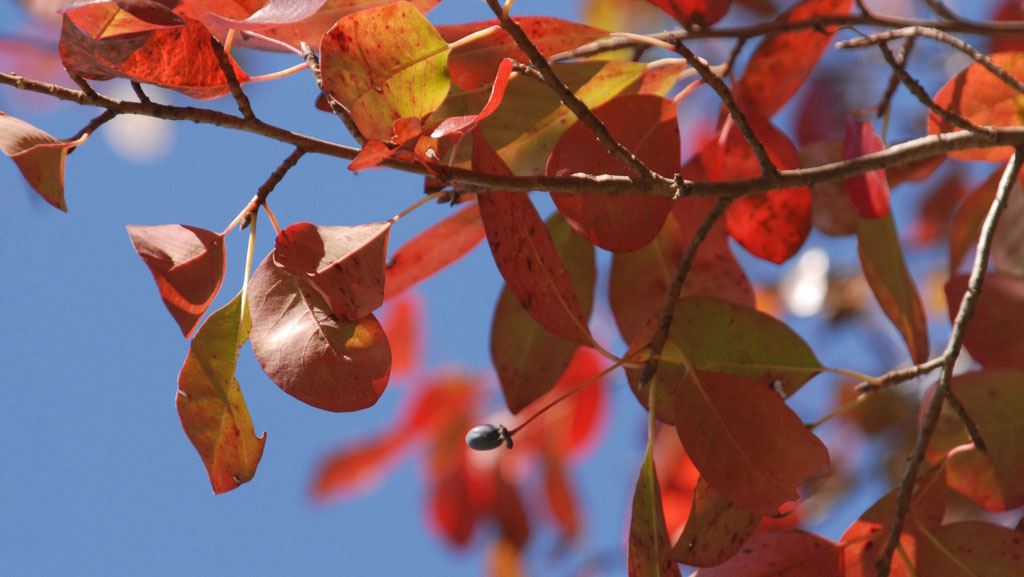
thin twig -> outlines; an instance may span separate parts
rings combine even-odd
[[[952,390],[947,390],[946,400],[955,411],[959,419],[964,425],[972,442],[977,449],[982,452],[987,453],[987,446],[982,437],[978,426],[968,412],[966,408]]]
[[[656,180],[660,177],[624,146],[612,137],[603,123],[557,76],[548,61],[540,52],[518,24],[506,14],[497,0],[487,0],[488,5],[498,18],[501,26],[513,39],[518,47],[528,56],[533,66],[540,72],[548,86],[552,89],[562,102],[584,125],[588,127],[613,155],[621,161],[642,180]]]
[[[700,245],[731,202],[729,199],[719,199],[705,217],[700,227],[695,233],[688,246],[686,252],[678,264],[672,281],[668,289],[668,293],[660,311],[657,327],[652,337],[649,347],[649,355],[639,380],[639,386],[641,390],[651,382],[659,367],[662,352],[667,341],[674,314],[675,308],[688,273]],[[647,409],[653,413],[655,407],[650,405]]]
[[[1024,145],[1024,127],[1003,127],[995,130],[995,138],[964,131],[922,137],[890,146],[881,151],[847,160],[799,169],[781,170],[775,178],[760,177],[740,180],[695,182],[680,178],[640,181],[626,176],[577,174],[565,176],[504,176],[480,173],[473,170],[436,164],[427,168],[419,163],[393,159],[384,160],[380,166],[420,175],[441,176],[445,182],[458,182],[487,188],[521,192],[554,190],[570,194],[596,194],[611,195],[634,194],[676,197],[686,196],[736,198],[778,189],[815,185],[904,164],[939,154],[968,149],[983,149],[1001,146],[1015,147]],[[247,132],[302,148],[308,152],[349,160],[354,159],[361,150],[288,130],[265,122],[250,120],[211,109],[119,100],[100,95],[91,97],[80,91],[11,74],[0,73],[0,83],[84,105],[110,109],[122,114],[135,114],[168,120],[182,120]]]
[[[324,85],[319,60],[308,44],[304,42],[300,45],[302,54],[308,66],[314,77],[317,86],[321,91],[321,93],[334,113],[341,119],[346,128],[360,145],[365,145],[366,140],[352,118],[348,109],[329,94]]]
[[[877,563],[878,577],[888,577],[893,554],[898,546],[904,523],[909,512],[914,486],[925,451],[936,428],[944,400],[948,397],[953,368],[961,350],[967,326],[973,316],[983,284],[987,265],[998,220],[1006,205],[1024,161],[1024,148],[1017,147],[1003,174],[994,200],[983,223],[973,265],[966,290],[953,323],[950,338],[942,357],[942,370],[932,398],[928,406],[913,450],[911,454],[898,491],[896,514],[884,549]]]
[[[701,77],[716,93],[722,101],[743,137],[751,147],[762,169],[762,174],[766,177],[772,177],[778,174],[778,169],[771,160],[763,144],[757,137],[746,116],[740,108],[729,89],[722,80],[708,67],[707,63],[697,56],[682,42],[676,42],[675,47],[676,51],[699,73]]]
[[[893,70],[886,88],[877,106],[876,117],[881,117],[887,115],[891,102],[896,90],[900,84],[900,78],[897,72]],[[905,68],[914,45],[915,36],[910,36],[904,43],[899,54],[896,55],[896,61],[901,68]]]
[[[736,60],[737,60],[743,48],[748,40],[747,38],[739,38],[731,50],[728,59],[722,72],[722,78],[730,77],[734,68]]]
[[[941,0],[923,0],[924,4],[938,16],[941,18],[954,22],[959,22],[963,20],[951,12],[949,8],[945,6]]]
[[[230,91],[236,102],[238,108],[243,117],[250,120],[255,120],[256,118],[248,98],[244,93],[230,58],[217,38],[211,35],[210,42],[213,51],[217,59],[221,70],[225,77]]]
[[[936,104],[917,80],[908,73],[903,65],[896,61],[895,57],[886,42],[880,42],[878,46],[888,64],[899,77],[904,86],[924,105],[951,124],[965,130],[987,136],[991,138],[995,136],[995,130],[991,127],[984,127],[976,125],[962,116]]]
[[[996,64],[986,55],[960,39],[935,28],[917,26],[913,26],[844,41],[836,44],[836,48],[844,49],[864,47],[903,37],[911,38],[922,37],[931,39],[945,43],[973,59],[1006,84],[1018,92],[1024,94],[1024,84],[1004,69]]]
[[[76,141],[86,134],[91,134],[98,128],[118,115],[118,113],[110,109],[107,109],[99,115],[91,120],[88,124],[76,133],[76,134],[67,140],[71,141]],[[68,154],[70,154],[77,150],[77,146],[68,150]]]
[[[304,149],[297,147],[289,156],[285,158],[275,170],[259,188],[255,200],[258,205],[262,205],[266,200],[269,195],[288,172],[292,168],[296,165],[300,158],[307,153]]]
[[[141,84],[135,81],[131,81],[130,84],[134,92],[141,103],[149,103],[150,101],[149,97],[145,93]]]

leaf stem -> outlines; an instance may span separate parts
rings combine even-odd
[[[279,79],[306,70],[308,67],[306,63],[300,63],[279,71],[266,74],[248,77],[250,81],[263,81]]]
[[[398,214],[391,218],[389,222],[393,223],[396,222],[418,208],[431,201],[449,194],[448,192],[443,191],[439,191],[430,194],[420,199]]]
[[[494,25],[489,27],[472,33],[449,44],[449,51],[453,51],[465,45],[485,37],[489,36],[502,29],[500,25]]]
[[[242,337],[243,329],[248,311],[248,292],[249,280],[252,270],[258,214],[258,210],[254,210],[250,213],[250,231],[247,248],[246,259],[241,292],[239,333],[236,336],[236,352],[241,346],[243,341]]]

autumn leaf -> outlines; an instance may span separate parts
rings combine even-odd
[[[693,577],[792,577],[813,575],[817,577],[845,577],[841,571],[841,550],[834,542],[799,529],[761,533],[753,536],[738,554],[725,563],[716,567],[700,569]]]
[[[681,24],[687,27],[695,25],[704,28],[712,25],[722,18],[730,8],[731,0],[647,0],[652,4],[658,7]]]
[[[809,476],[829,466],[829,456],[826,447],[772,389],[745,378],[724,373],[698,372],[695,379],[689,379],[680,384],[675,391],[675,426],[688,455],[712,488],[740,507],[764,516],[775,516],[784,503],[798,499],[797,487]]]
[[[875,170],[844,179],[853,203],[862,219],[873,219],[885,216],[889,211],[889,188],[884,170]],[[885,146],[877,135],[872,124],[868,122],[857,122],[848,117],[844,140],[843,159],[848,160],[883,150]]]
[[[1024,541],[1020,536],[1020,531],[1010,529],[984,521],[961,521],[930,529],[921,530],[925,537],[921,539],[917,550],[918,556],[917,575],[940,575],[952,577],[997,577],[1024,574]]]
[[[514,61],[507,58],[502,60],[496,72],[489,97],[482,110],[476,114],[451,117],[444,120],[437,126],[431,134],[434,139],[455,134],[461,135],[470,131],[481,121],[491,115],[498,107],[502,100],[512,72]]]
[[[329,305],[309,281],[274,264],[273,257],[269,255],[256,270],[250,282],[252,329],[250,337],[255,355],[266,373],[283,391],[312,406],[334,412],[362,410],[375,404],[388,382],[391,362],[390,346],[381,326],[372,314],[353,322],[342,321],[332,314]]]
[[[1023,125],[1019,111],[1022,95],[978,63],[973,63],[949,81],[933,97],[937,105],[963,117],[970,122],[980,126],[1010,127]],[[990,147],[981,149],[953,151],[948,155],[963,160],[1004,161],[1010,158],[1013,147]],[[1017,79],[1024,78],[1024,52],[1005,52],[989,56],[992,62]],[[929,134],[962,131],[932,111],[927,122]]]
[[[217,294],[224,278],[226,257],[224,239],[218,234],[202,229],[185,225],[171,225],[149,226],[128,225],[127,229],[134,248],[153,275],[165,305],[178,324],[184,336],[189,337]]]
[[[949,236],[950,248],[950,273],[958,270],[971,247],[976,244],[980,235],[982,225],[996,195],[1004,170],[1001,168],[991,173],[989,177],[972,191],[961,204],[954,217]]]
[[[414,237],[401,246],[388,261],[385,276],[384,295],[385,299],[392,298],[411,286],[425,279],[465,255],[483,239],[485,234],[480,218],[479,207],[476,202],[472,202]]]
[[[242,295],[240,294],[229,303],[214,313],[205,321],[190,345],[189,353],[178,377],[177,409],[183,428],[205,464],[215,493],[226,492],[253,478],[264,449],[266,434],[256,438],[253,425],[235,374],[239,348],[248,338],[250,319],[247,311],[242,311]]]
[[[723,563],[736,554],[744,545],[747,540],[756,530],[761,521],[761,516],[738,507],[717,493],[702,477],[694,490],[692,506],[684,529],[672,551],[672,557],[676,562],[696,567],[711,567]]]
[[[1024,315],[1024,279],[1013,276],[990,272],[986,277],[971,321],[967,324],[964,340],[964,346],[974,359],[986,368],[1003,367],[1024,368],[1024,339],[1019,338]],[[968,275],[957,275],[948,280],[945,289],[950,319],[955,319],[968,283]]]
[[[858,251],[865,276],[880,306],[902,335],[914,363],[924,363],[930,356],[927,321],[922,301],[905,261],[891,213],[879,218],[860,218],[858,226]]]
[[[572,359],[579,344],[550,333],[525,310],[510,288],[505,286],[496,307],[491,332],[491,358],[509,409],[514,415],[549,391],[561,377]],[[579,298],[584,318],[589,318],[592,305],[596,272],[593,246],[578,236],[557,212],[548,221],[547,226],[557,251]]]
[[[273,259],[276,264],[308,279],[327,301],[332,312],[342,321],[357,321],[377,309],[383,302],[385,256],[391,223],[383,222],[356,226],[319,226],[308,223],[296,223],[282,230],[276,241]]]
[[[565,536],[571,539],[577,535],[579,528],[579,515],[575,495],[563,466],[557,457],[548,456],[544,460],[544,491],[550,511]]]
[[[67,13],[73,24],[95,40],[185,25],[185,21],[173,11],[171,7],[156,0],[120,0],[113,2],[85,0],[67,3],[61,10]]]
[[[628,577],[653,577],[680,576],[679,568],[670,556],[671,546],[666,528],[659,486],[652,451],[648,450],[641,468],[634,495],[628,545]]]
[[[151,84],[174,90],[196,99],[212,99],[228,93],[229,87],[211,45],[212,35],[200,22],[186,19],[184,26],[170,27],[139,34],[95,40],[72,23],[72,12],[65,14],[61,36],[60,53],[65,67],[70,73],[87,79],[106,80],[118,77],[145,84]],[[237,78],[242,84],[248,80],[248,76],[231,60]]]
[[[0,112],[0,150],[15,162],[23,176],[36,193],[47,202],[62,211],[68,212],[64,196],[65,163],[68,152],[73,148],[84,143],[88,137],[87,133],[73,142],[55,138],[44,131],[20,119]]]
[[[737,100],[744,106],[756,109],[763,117],[771,117],[785,105],[801,86],[830,43],[836,28],[810,28],[799,30],[770,34],[758,45],[742,75],[733,90]],[[804,0],[776,19],[776,23],[801,21],[828,14],[840,15],[848,14],[854,0]]]
[[[574,195],[552,191],[551,195],[557,207],[576,232],[597,246],[615,252],[627,252],[639,249],[652,241],[661,230],[672,204],[672,199],[664,196],[636,195],[613,196],[596,194]],[[661,175],[669,177],[679,171],[679,132],[674,103],[670,100],[652,95],[622,95],[596,108],[593,112],[603,123],[613,138],[633,153],[650,168]],[[577,122],[562,135],[548,160],[546,172],[554,177],[576,173],[634,175],[598,141],[591,130],[581,122]]]
[[[586,319],[571,280],[567,273],[551,237],[526,194],[497,190],[493,190],[478,197],[481,216],[495,262],[509,287],[529,314],[542,326],[555,335],[586,345],[592,342]],[[491,148],[475,133],[473,144],[473,169],[494,174],[508,174],[508,169]]]
[[[333,28],[325,34],[320,46],[324,89],[350,112],[352,119],[363,136],[371,140],[390,141],[395,121],[408,117],[424,119],[442,103],[448,93],[450,83],[447,70],[448,46],[427,19],[409,2],[395,2],[342,17]]]
[[[310,495],[319,500],[348,498],[356,494],[364,493],[379,485],[388,472],[390,467],[397,459],[407,444],[405,439],[399,434],[388,434],[378,438],[365,440],[335,451],[325,458],[314,475],[314,482]]]

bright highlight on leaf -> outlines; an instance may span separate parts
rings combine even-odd
[[[74,141],[65,141],[57,139],[47,133],[24,121],[0,111],[0,150],[14,161],[28,183],[46,202],[67,213],[67,208],[64,196],[64,185],[65,163],[68,151],[86,141],[88,134]]]
[[[134,248],[153,275],[165,305],[178,324],[184,336],[190,336],[218,292],[224,277],[226,256],[224,239],[218,234],[199,228],[183,225],[140,226],[130,224],[127,229]]]
[[[371,140],[391,141],[395,121],[405,117],[425,118],[438,107],[447,95],[450,83],[447,68],[448,46],[431,24],[415,7],[407,2],[396,2],[345,16],[325,35],[321,44],[322,70],[325,90],[348,110],[362,135]]]
[[[156,0],[119,0],[115,2],[85,0],[67,3],[61,10],[67,12],[69,18],[76,26],[96,41],[123,35],[153,31],[169,27],[184,26],[186,22],[168,6]]]
[[[250,318],[241,309],[241,293],[229,303],[211,315],[204,323],[191,343],[188,355],[179,375],[176,403],[182,426],[205,464],[215,493],[221,493],[232,489],[252,479],[263,452],[267,434],[256,438],[251,419],[235,375],[239,347],[249,338]]]
[[[275,264],[272,256],[268,256],[257,269],[250,282],[250,313],[252,320],[251,342],[256,356],[267,375],[286,393],[314,407],[336,412],[361,410],[375,404],[387,384],[390,373],[391,355],[388,340],[376,318],[371,314],[356,321],[344,322],[333,314],[327,302],[307,279],[293,274]]]

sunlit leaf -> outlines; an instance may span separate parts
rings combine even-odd
[[[672,557],[677,562],[692,566],[705,567],[715,566],[725,562],[739,551],[761,522],[761,516],[738,507],[717,493],[702,477],[698,482],[694,493],[692,505],[684,530],[673,549]]]
[[[205,464],[214,492],[221,493],[235,488],[253,477],[264,450],[266,433],[261,437],[255,437],[254,427],[235,375],[239,347],[248,339],[250,316],[241,309],[241,293],[229,303],[214,313],[205,321],[190,345],[189,353],[178,377],[177,409],[183,428]]]
[[[829,44],[836,28],[811,28],[768,35],[758,46],[734,89],[735,97],[745,106],[752,107],[766,117],[772,116],[783,107],[801,86]],[[849,13],[854,0],[804,0],[778,18],[775,22],[788,22],[801,21],[828,14],[840,15]]]
[[[843,577],[840,562],[842,551],[834,542],[799,529],[795,530],[760,533],[753,536],[739,553],[720,566],[702,569],[695,573],[693,577],[798,577],[814,575],[816,577]]]
[[[174,3],[155,0],[138,0],[92,1],[72,1],[60,9],[65,12],[76,26],[95,40],[129,34],[151,31],[169,27],[182,26],[186,23],[172,10]]]
[[[353,322],[343,322],[333,315],[327,302],[308,281],[274,264],[272,256],[268,256],[257,269],[250,282],[252,329],[250,336],[254,352],[265,372],[283,391],[314,407],[336,412],[361,410],[375,404],[388,382],[391,362],[390,346],[380,325],[372,314]]]
[[[184,336],[190,336],[198,322],[211,304],[219,289],[224,278],[226,257],[224,239],[218,234],[199,228],[183,225],[139,226],[130,224],[127,229],[135,249],[153,275],[165,305],[178,324]]]
[[[858,251],[863,271],[879,305],[899,331],[907,345],[912,360],[917,364],[928,360],[930,353],[928,338],[927,321],[922,301],[905,261],[891,212],[881,218],[861,218],[858,227]]]
[[[200,22],[186,19],[184,26],[165,28],[145,33],[95,40],[77,27],[66,12],[61,37],[60,50],[63,63],[69,72],[87,79],[105,80],[118,77],[175,90],[196,99],[216,98],[229,92],[229,86],[211,46],[211,34]],[[231,60],[239,82],[245,83],[249,77]]]
[[[1020,532],[983,521],[959,521],[924,531],[927,535],[919,541],[917,575],[939,575],[951,577],[998,577],[1024,574],[1024,542]]]
[[[424,118],[439,106],[448,93],[450,83],[447,68],[448,46],[426,18],[409,2],[397,2],[345,16],[325,35],[321,44],[322,70],[325,90],[350,111],[353,120],[364,138],[385,141],[391,140],[394,121],[407,117]]]
[[[675,390],[675,426],[688,455],[712,488],[740,507],[764,516],[776,515],[780,506],[799,497],[796,489],[809,476],[829,466],[829,455],[825,446],[771,388],[747,379],[724,373],[698,372],[697,378],[684,381]]]
[[[480,212],[477,203],[473,202],[425,230],[398,248],[388,262],[385,277],[385,298],[389,299],[399,294],[407,288],[425,279],[463,256],[485,237],[485,233],[480,218]]]
[[[987,368],[1002,367],[1024,368],[1024,339],[1019,338],[1024,321],[1024,278],[989,272],[985,279],[973,317],[967,325],[964,341],[964,346],[974,359]],[[967,287],[968,275],[961,275],[950,278],[945,288],[950,319],[955,318]]]
[[[974,124],[982,126],[1011,127],[1024,124],[1020,109],[1024,102],[1024,97],[978,63],[974,63],[948,81],[933,98],[937,105],[958,114]],[[966,160],[1005,161],[1011,157],[1013,147],[989,147],[948,152],[951,157]],[[1024,52],[1006,52],[990,55],[991,61],[1019,80],[1024,78]],[[929,135],[961,130],[931,111],[928,121]]]
[[[648,451],[640,471],[634,494],[629,536],[628,559],[628,577],[653,577],[680,576],[679,568],[670,556],[671,546],[665,523],[658,480],[652,452]]]
[[[507,32],[500,29],[473,41],[460,45],[450,53],[448,65],[453,83],[464,90],[473,90],[492,81],[501,61],[507,58],[526,64],[530,60],[518,47]],[[607,31],[570,21],[544,16],[512,17],[545,57],[569,50],[607,36]],[[447,42],[453,43],[475,32],[498,25],[497,19],[478,22],[439,26],[438,31]]]
[[[889,213],[889,188],[884,170],[875,170],[844,179],[851,199],[861,218],[873,219],[882,217]],[[870,122],[857,122],[850,116],[846,124],[846,131],[844,139],[843,160],[849,160],[883,150],[884,146]]]
[[[634,195],[572,195],[552,191],[552,200],[576,232],[597,246],[616,252],[628,252],[646,246],[659,233],[673,202],[666,196]],[[651,95],[622,95],[593,110],[614,138],[656,172],[669,177],[679,171],[679,132],[674,103],[670,100]],[[580,121],[564,133],[553,150],[546,169],[549,175],[560,176],[577,173],[630,175],[630,171],[608,151],[605,145],[596,140],[592,131]]]
[[[510,288],[506,286],[497,304],[491,331],[491,357],[509,409],[515,414],[550,390],[564,373],[576,350],[578,343],[552,334],[530,316]],[[589,318],[593,297],[596,274],[593,246],[575,234],[562,217],[556,214],[548,221],[547,226],[555,247],[572,282],[585,318]]]
[[[658,7],[678,22],[686,26],[696,25],[700,27],[707,27],[715,23],[723,17],[730,8],[731,0],[647,0],[652,4]]]
[[[20,119],[0,112],[0,150],[14,161],[28,183],[46,202],[63,211],[67,211],[64,192],[65,161],[69,150],[85,142],[87,134],[74,141],[56,139],[44,131]]]
[[[295,274],[304,276],[323,296],[330,306],[330,310],[342,321],[357,321],[377,309],[383,302],[385,256],[391,223],[383,222],[356,226],[319,226],[308,223],[297,223],[285,228],[277,238],[273,255],[275,263]]]
[[[483,109],[477,114],[447,118],[438,125],[430,135],[435,138],[439,138],[453,134],[459,134],[468,132],[478,123],[493,113],[501,103],[513,69],[514,61],[507,58],[502,60],[496,72],[489,97]]]
[[[529,314],[542,326],[555,335],[584,344],[589,344],[591,340],[587,322],[571,279],[567,273],[551,237],[530,200],[525,194],[498,190],[494,190],[478,197],[481,216],[495,262],[509,287]],[[493,174],[508,174],[508,169],[497,155],[476,133],[473,144],[473,169]]]

